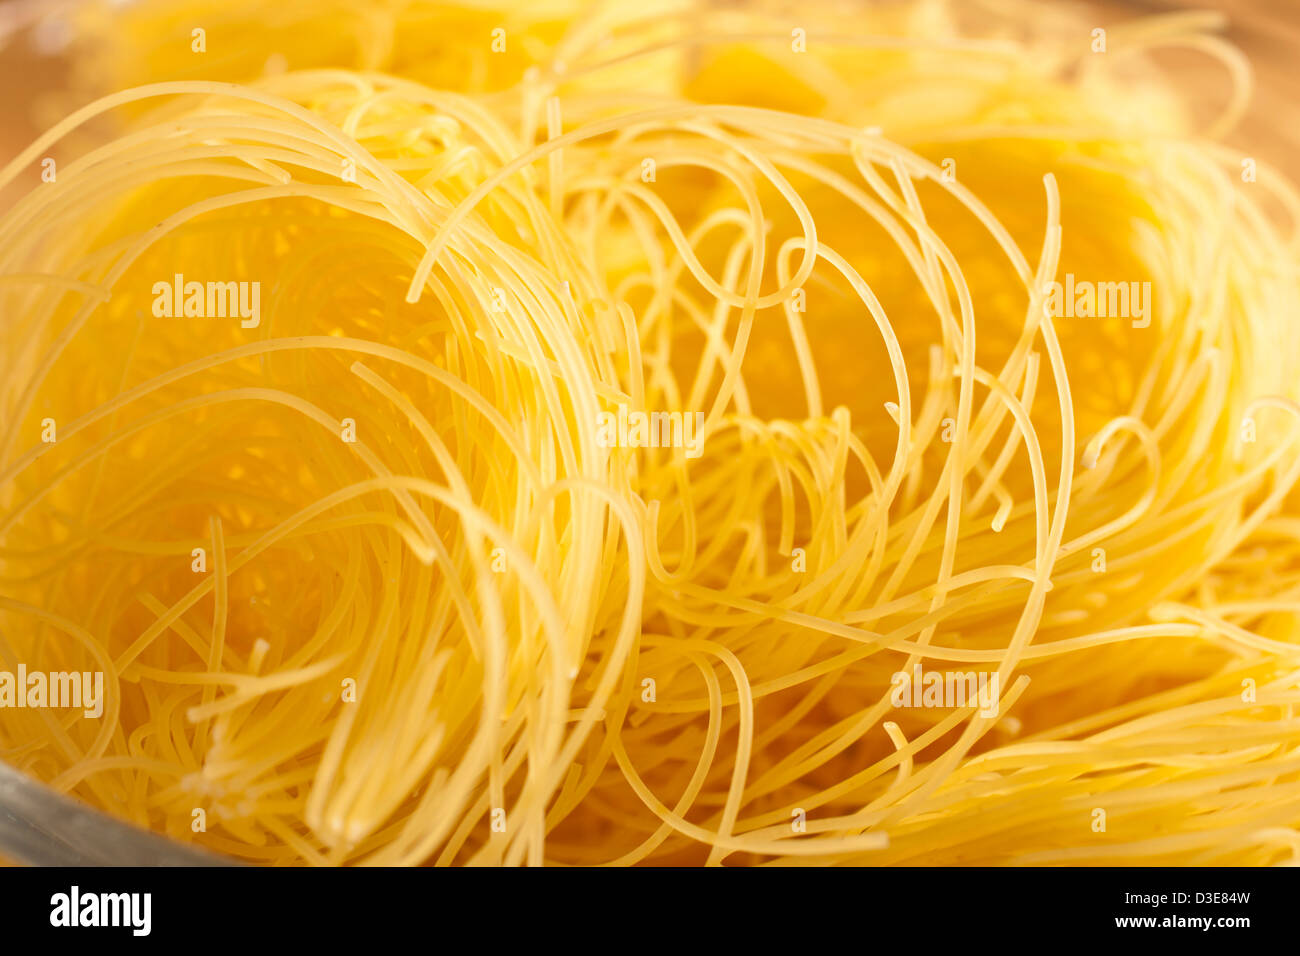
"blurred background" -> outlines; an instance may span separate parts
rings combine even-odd
[[[1228,138],[1236,145],[1256,151],[1259,157],[1286,172],[1294,180],[1300,180],[1300,73],[1300,0],[1118,0],[1084,3],[1073,0],[1039,0],[1035,7],[1076,10],[1107,28],[1150,15],[1191,10],[1215,10],[1229,18],[1224,36],[1248,55],[1255,70],[1256,88],[1248,116]],[[66,50],[72,34],[64,13],[69,7],[87,0],[0,0],[0,163],[6,162],[74,105],[66,92],[73,81]],[[1202,54],[1163,50],[1155,55],[1160,64],[1178,74],[1190,96],[1216,104],[1224,102],[1228,79],[1223,70]],[[128,5],[132,0],[88,0],[110,18],[114,9]],[[890,0],[849,0],[866,5]],[[743,6],[746,0],[725,0],[730,6]],[[0,196],[0,206],[10,197]]]

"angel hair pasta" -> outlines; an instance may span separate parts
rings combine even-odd
[[[9,676],[0,751],[18,769],[113,815],[235,859],[266,864],[1282,863],[1300,856],[1300,540],[1296,196],[1279,172],[1226,144],[1249,98],[1250,68],[1205,15],[1176,15],[1105,28],[1032,4],[765,5],[145,0],[121,8],[79,7],[68,114],[0,172],[24,194],[0,216],[0,661]],[[1196,52],[1223,94],[1208,107],[1157,66],[1165,48]]]

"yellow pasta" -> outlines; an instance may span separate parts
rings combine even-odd
[[[99,90],[0,172],[31,189],[0,218],[0,670],[103,675],[102,714],[44,705],[0,707],[2,759],[106,812],[232,858],[266,864],[1277,864],[1300,856],[1300,428],[1296,194],[1277,171],[1224,145],[1249,96],[1249,66],[1203,15],[1175,15],[1106,30],[1030,3],[895,3],[847,14],[825,5],[319,3],[143,2],[120,11],[80,10],[84,74],[67,98]],[[1203,116],[1147,54],[1165,46],[1194,49],[1225,70],[1224,111]]]

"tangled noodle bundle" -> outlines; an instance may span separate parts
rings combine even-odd
[[[1296,196],[1274,170],[1219,143],[1246,104],[1249,70],[1203,15],[1177,15],[1109,30],[1030,4],[982,3],[970,24],[945,4],[747,6],[299,2],[143,3],[118,11],[78,10],[85,79],[119,90],[75,111],[4,168],[0,181],[31,187],[0,219],[0,669],[104,674],[102,715],[51,706],[0,709],[0,755],[20,769],[115,815],[241,860],[273,864],[722,864],[1283,863],[1300,856],[1300,424]],[[1184,46],[1227,68],[1222,115],[1198,115],[1148,53]]]

